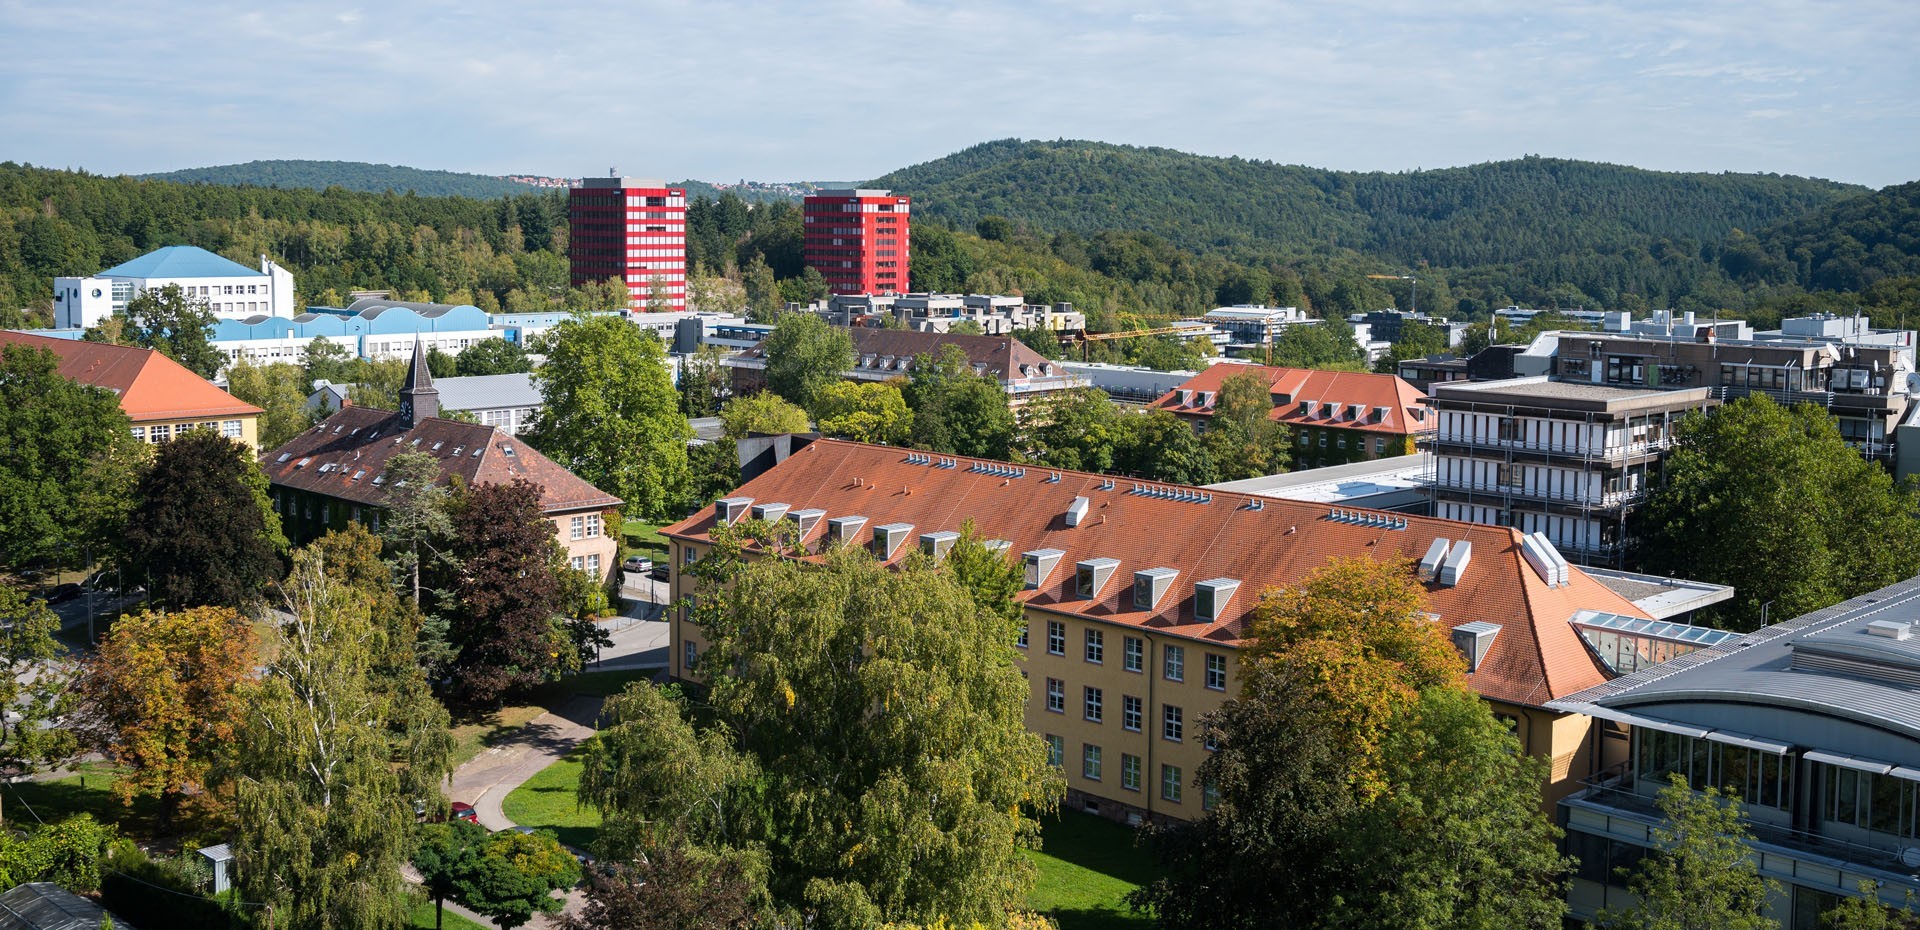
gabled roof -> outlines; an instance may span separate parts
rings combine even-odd
[[[864,545],[875,525],[912,523],[915,534],[958,529],[971,518],[983,538],[1009,540],[1015,553],[1052,548],[1064,553],[1043,587],[1022,593],[1029,607],[1148,629],[1160,634],[1231,645],[1240,643],[1248,611],[1266,589],[1293,584],[1337,555],[1419,560],[1436,540],[1472,542],[1471,560],[1458,584],[1425,583],[1434,609],[1447,626],[1482,620],[1502,627],[1470,682],[1488,698],[1531,706],[1605,682],[1608,674],[1569,623],[1582,608],[1644,618],[1633,604],[1572,567],[1563,586],[1552,588],[1522,555],[1522,534],[1511,528],[1369,511],[1344,510],[1378,520],[1336,519],[1327,506],[1167,485],[1142,485],[1126,479],[956,457],[929,456],[896,448],[818,439],[738,489],[733,496],[826,511],[827,517],[865,516]],[[1130,599],[1133,571],[1168,567],[1180,572],[1158,610],[1137,610]],[[1223,577],[1243,583],[1220,617],[1208,623],[1194,617],[1193,583]],[[1097,600],[1077,598],[1072,583],[1076,561],[1113,558],[1121,563]],[[712,506],[662,531],[671,537],[705,542],[716,521]],[[817,552],[831,530],[821,519],[803,540]],[[1085,517],[1070,527],[1065,514],[1078,498],[1087,499]],[[908,545],[896,553],[894,562],[916,547]]]
[[[1435,430],[1438,420],[1422,406],[1422,392],[1396,375],[1224,363],[1210,366],[1154,402],[1149,409],[1165,409],[1183,416],[1211,417],[1213,408],[1199,402],[1201,392],[1217,393],[1227,378],[1249,373],[1267,380],[1275,405],[1271,418],[1291,426],[1331,427],[1405,436]],[[1353,419],[1350,415],[1354,404],[1363,406],[1363,418]],[[1181,391],[1192,391],[1190,404],[1181,405]],[[1379,408],[1387,409],[1386,419],[1376,422],[1375,412]],[[1306,413],[1309,401],[1315,406],[1313,415]],[[1329,415],[1329,409],[1338,409],[1338,419]]]
[[[272,485],[315,493],[376,508],[386,504],[387,488],[375,481],[391,457],[402,452],[421,451],[438,457],[444,481],[458,475],[466,484],[505,484],[521,478],[540,486],[542,510],[548,513],[617,507],[622,500],[598,489],[513,436],[493,427],[428,416],[410,430],[398,413],[349,405],[278,448],[262,454],[260,461]]]
[[[79,383],[109,389],[119,397],[121,407],[135,424],[153,421],[260,415],[262,409],[241,401],[161,353],[153,350],[40,336],[27,333],[0,331],[0,345],[19,345],[45,349],[58,356],[58,373]]]
[[[920,355],[938,356],[948,344],[957,347],[964,352],[970,365],[984,369],[984,373],[1003,382],[1043,376],[1042,367],[1055,364],[1012,336],[971,335],[859,327],[845,329],[852,338],[856,357],[855,370],[875,368],[867,361],[894,360],[893,369],[905,377],[912,359]],[[754,358],[764,358],[765,349],[763,342],[741,354]]]
[[[193,246],[167,246],[100,272],[100,277],[161,278],[237,277],[268,277],[263,271],[242,265],[203,249]]]

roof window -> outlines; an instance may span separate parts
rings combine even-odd
[[[1195,590],[1195,622],[1211,623],[1221,618],[1240,584],[1240,580],[1228,578],[1218,578],[1196,583]]]
[[[804,509],[792,512],[788,515],[793,519],[797,527],[799,536],[803,538],[812,531],[812,530],[825,515],[826,511],[819,509]]]
[[[1120,563],[1117,559],[1107,558],[1095,558],[1078,562],[1076,566],[1075,581],[1075,590],[1078,597],[1086,599],[1098,599],[1104,587]]]
[[[791,506],[785,503],[765,503],[755,505],[750,509],[754,519],[772,523],[776,523],[784,517]]]
[[[1162,567],[1135,571],[1134,576],[1132,598],[1135,609],[1149,611],[1156,610],[1159,602],[1179,574],[1176,569]]]
[[[828,519],[829,534],[836,540],[842,543],[851,543],[860,530],[868,521],[867,517],[855,515]]]
[[[1057,549],[1048,548],[1023,552],[1024,577],[1025,587],[1029,589],[1037,589],[1042,585],[1065,553]]]
[[[718,500],[715,505],[718,521],[722,526],[732,526],[752,504],[752,499],[745,497],[731,497]]]
[[[905,523],[894,523],[874,527],[873,543],[876,555],[883,561],[891,559],[914,528],[913,524]]]
[[[276,460],[279,463],[283,463],[289,460],[291,453],[281,453]]]
[[[922,551],[938,560],[946,557],[959,537],[959,533],[952,531],[939,531],[920,535],[920,542]]]

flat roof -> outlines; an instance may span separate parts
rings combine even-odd
[[[1596,580],[1634,603],[1656,620],[1664,620],[1730,599],[1736,593],[1733,587],[1684,579],[1670,578],[1612,569],[1588,567],[1584,570]]]
[[[1424,487],[1424,475],[1429,469],[1431,456],[1427,452],[1411,455],[1397,456],[1206,485],[1210,489],[1299,501],[1334,503],[1357,501],[1380,495],[1409,491],[1421,491]]]

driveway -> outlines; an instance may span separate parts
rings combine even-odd
[[[447,797],[474,805],[481,827],[498,831],[517,826],[503,814],[503,799],[537,773],[573,750],[594,732],[592,725],[599,715],[602,699],[594,696],[577,696],[553,711],[540,716],[495,746],[486,749],[452,773]]]

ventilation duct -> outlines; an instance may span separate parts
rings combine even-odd
[[[1457,585],[1466,571],[1470,561],[1472,552],[1471,540],[1461,540],[1451,545],[1451,551],[1447,553],[1439,568],[1438,579],[1442,585],[1451,587]]]
[[[1090,502],[1087,497],[1075,497],[1067,509],[1064,516],[1066,525],[1070,527],[1077,527],[1081,525],[1089,510]]]
[[[1435,579],[1449,551],[1450,545],[1449,541],[1443,538],[1435,538],[1418,564],[1418,576],[1424,581],[1430,581]]]

